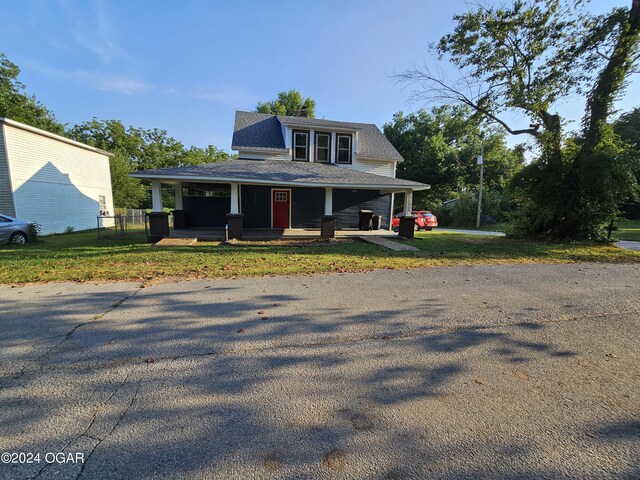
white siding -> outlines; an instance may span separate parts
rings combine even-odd
[[[284,138],[285,148],[290,149],[292,148],[292,129],[283,125],[283,133],[285,136]]]
[[[269,154],[258,153],[251,151],[247,151],[239,150],[238,153],[238,159],[271,160],[291,160],[290,154],[269,153]]]
[[[4,125],[0,123],[0,214],[3,213],[10,216],[16,216],[14,207],[8,163],[5,147],[4,136]]]
[[[387,177],[395,178],[395,161],[386,161],[366,160],[354,158],[351,165],[341,164],[340,166],[364,172]]]
[[[7,147],[8,161],[14,197],[16,216],[24,220],[37,222],[42,226],[43,234],[63,232],[67,227],[72,227],[76,230],[95,228],[99,212],[99,196],[104,196],[108,213],[113,215],[113,203],[108,156],[10,125],[5,124],[5,138]]]

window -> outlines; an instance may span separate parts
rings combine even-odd
[[[315,136],[315,162],[322,162],[326,163],[330,161],[330,155],[331,133],[325,133],[317,132]]]
[[[305,131],[297,131],[293,130],[293,144],[292,148],[293,152],[293,160],[298,161],[309,161],[308,149],[309,151],[309,132]]]
[[[4,217],[0,216],[0,223],[9,223],[13,221],[9,219]]]
[[[336,163],[351,163],[351,135],[341,134],[337,134],[336,155]]]
[[[287,202],[288,200],[288,192],[286,192],[278,191],[274,193],[275,199],[274,197],[275,202]]]

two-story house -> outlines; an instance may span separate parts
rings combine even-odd
[[[405,198],[405,211],[411,211],[412,191],[428,189],[429,185],[395,178],[396,166],[403,158],[374,124],[344,122],[309,118],[302,111],[300,116],[287,116],[237,111],[231,148],[239,153],[237,159],[216,163],[141,171],[130,174],[134,177],[151,181],[154,212],[162,212],[161,183],[175,186],[176,210],[176,228],[208,228],[229,225],[231,236],[238,236],[238,228],[258,228],[320,228],[324,222],[333,222],[338,229],[358,229],[360,210],[371,210],[382,217],[382,228],[390,228],[394,194],[403,193]]]

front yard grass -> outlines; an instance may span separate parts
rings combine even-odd
[[[146,243],[143,235],[137,234],[125,240],[98,240],[95,231],[78,232],[43,237],[39,242],[18,247],[0,246],[0,284],[10,284],[57,281],[113,281],[117,280],[158,281],[179,278],[183,279],[305,274],[332,272],[356,272],[385,268],[394,269],[459,265],[515,263],[615,262],[622,263],[640,263],[640,253],[609,246],[589,244],[552,244],[503,238],[440,232],[421,232],[409,243],[419,248],[420,252],[393,252],[377,246],[356,241],[344,241],[335,246],[282,246],[278,245],[232,246],[215,243],[201,243],[191,247],[172,247],[158,248]]]
[[[612,231],[612,237],[618,238],[619,240],[634,241],[640,241],[640,221],[623,220],[615,223],[616,230]]]

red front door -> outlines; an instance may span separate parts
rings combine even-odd
[[[290,216],[290,197],[291,193],[290,190],[284,190],[272,189],[272,228],[289,228],[290,226],[289,222]]]

